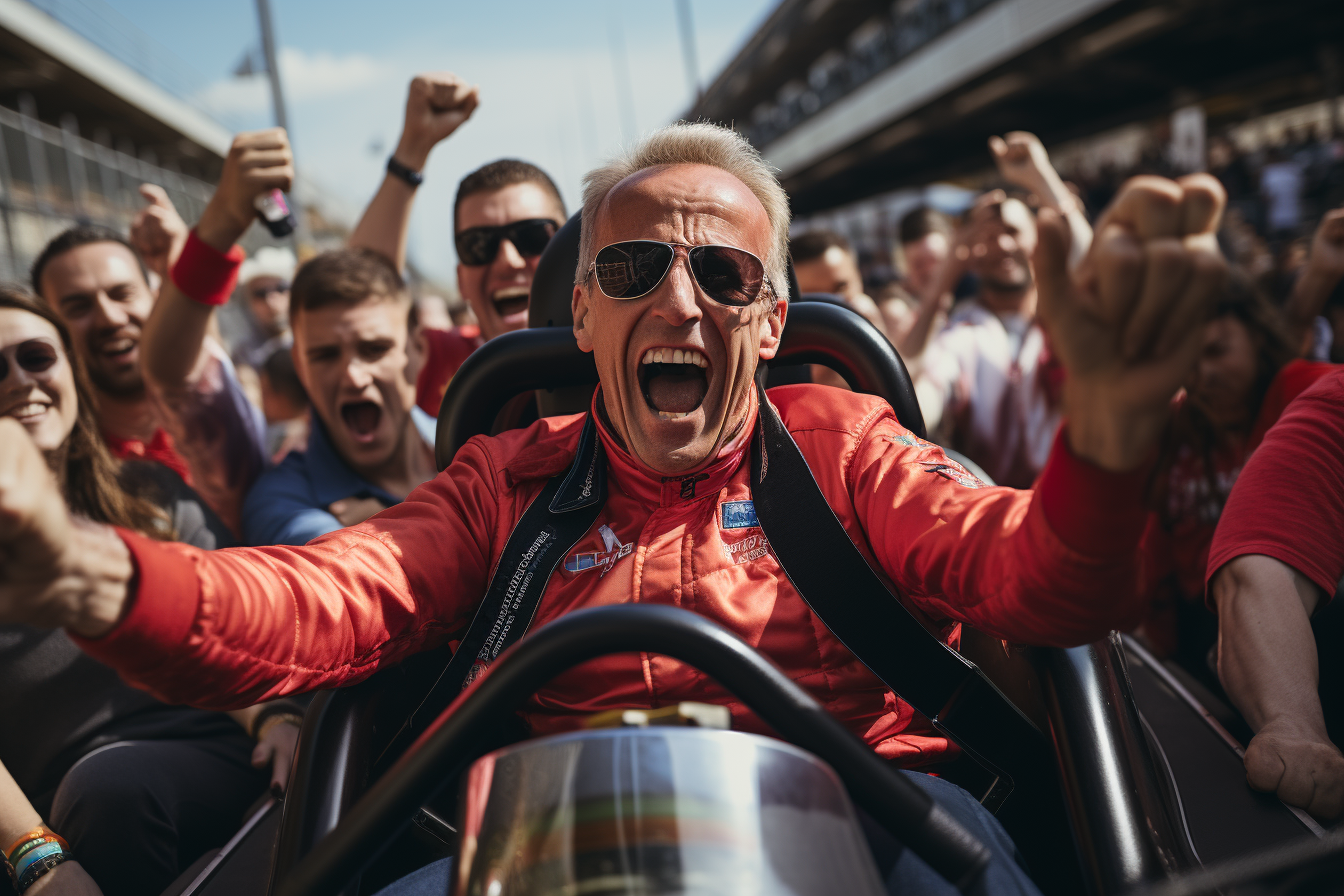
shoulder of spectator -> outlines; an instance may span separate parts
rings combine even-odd
[[[301,545],[318,536],[343,527],[338,519],[317,502],[308,470],[307,460],[304,452],[291,452],[276,466],[261,475],[248,493],[243,506],[243,540],[250,545],[294,544]]]

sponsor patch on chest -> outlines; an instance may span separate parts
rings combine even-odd
[[[751,534],[735,542],[723,542],[722,546],[725,557],[734,564],[741,564],[760,559],[769,553],[769,544],[763,534]]]
[[[598,531],[603,541],[604,551],[579,551],[569,556],[564,562],[563,567],[565,571],[576,574],[600,568],[599,578],[603,576],[622,558],[633,552],[633,542],[623,544],[608,525],[602,524]]]
[[[721,507],[721,527],[726,530],[760,527],[753,501],[747,500],[743,501],[725,502]]]

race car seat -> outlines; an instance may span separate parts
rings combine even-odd
[[[1054,742],[1073,835],[1028,858],[1034,872],[1051,863],[1072,870],[1054,877],[1084,885],[1047,887],[1047,891],[1111,894],[1160,881],[1198,862],[1171,756],[1161,751],[1154,723],[1135,705],[1135,680],[1155,706],[1167,700],[1170,684],[1157,678],[1146,660],[1136,662],[1118,637],[1071,650],[1009,650],[995,640],[976,645],[973,633],[965,640],[977,649],[976,660]],[[455,377],[440,411],[436,459],[443,469],[467,437],[491,430],[503,405],[520,392],[538,389],[538,404],[545,415],[586,411],[597,374],[591,359],[575,347],[570,329],[570,302],[577,259],[579,224],[577,214],[559,231],[539,263],[533,286],[530,316],[534,329],[497,337],[471,357]],[[331,829],[370,783],[381,764],[379,752],[408,710],[410,696],[444,666],[446,650],[425,654],[354,687],[320,694],[307,717],[274,856],[273,883]],[[805,301],[793,305],[774,370],[821,362],[839,371],[853,388],[887,397],[904,426],[922,435],[923,422],[906,369],[890,343],[861,318],[830,301]],[[417,818],[421,855],[432,854],[443,823],[431,806]],[[398,872],[387,872],[366,877],[361,893]],[[1181,723],[1191,722],[1188,705]]]

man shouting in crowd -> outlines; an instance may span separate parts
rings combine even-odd
[[[419,329],[411,334],[424,358],[416,384],[418,405],[435,415],[448,382],[465,359],[486,340],[527,326],[530,288],[542,250],[566,219],[564,204],[552,179],[536,166],[516,159],[500,159],[471,172],[460,182],[453,205],[458,288],[474,314],[478,325],[447,330]],[[349,246],[374,249],[393,261],[400,272],[405,266],[410,213],[431,150],[469,120],[479,102],[479,90],[450,72],[418,74],[409,87],[403,133],[387,164],[387,175],[349,240]]]
[[[586,178],[580,257],[572,303],[577,345],[594,355],[601,384],[589,414],[542,420],[524,430],[470,440],[447,469],[393,509],[303,546],[201,552],[70,518],[40,457],[16,425],[0,420],[0,547],[5,553],[0,620],[68,628],[87,651],[168,700],[232,707],[280,694],[353,683],[420,650],[463,638],[519,518],[552,478],[572,468],[606,470],[608,498],[573,554],[597,552],[613,537],[624,548],[600,568],[568,563],[544,584],[533,627],[582,607],[634,602],[677,605],[725,625],[770,659],[882,756],[910,766],[946,758],[949,745],[845,648],[809,609],[772,552],[730,549],[753,533],[751,447],[756,428],[782,419],[843,526],[890,586],[934,618],[961,621],[1013,642],[1073,646],[1133,624],[1140,614],[1135,558],[1145,516],[1141,499],[1149,458],[1167,419],[1170,400],[1193,362],[1209,303],[1226,275],[1213,235],[1225,200],[1216,180],[1134,179],[1099,223],[1096,244],[1071,272],[1069,229],[1060,215],[1045,211],[1035,261],[1044,316],[1068,375],[1064,398],[1067,419],[1035,491],[980,487],[933,446],[908,434],[881,399],[808,385],[758,392],[755,373],[777,351],[787,316],[787,198],[768,166],[740,135],[709,123],[664,128]],[[763,725],[716,683],[671,658],[626,654],[560,677],[534,696],[522,715],[535,733],[569,729],[587,712],[699,700],[727,705],[739,730],[760,731]],[[987,812],[947,781],[908,772],[948,812],[992,836],[995,857],[982,882],[985,893],[1037,892],[1012,857],[1011,843]],[[924,892],[900,861],[887,879],[892,892]]]

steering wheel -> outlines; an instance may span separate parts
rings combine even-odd
[[[947,879],[964,891],[979,878],[991,855],[985,845],[824,710],[810,695],[734,634],[703,617],[679,608],[651,605],[621,605],[576,611],[548,624],[510,648],[448,708],[330,832],[278,883],[277,896],[323,896],[340,890],[407,825],[420,806],[482,752],[482,733],[510,714],[552,678],[588,660],[613,653],[644,651],[676,658],[708,674],[731,691],[785,739],[813,753],[833,768],[856,803]]]

